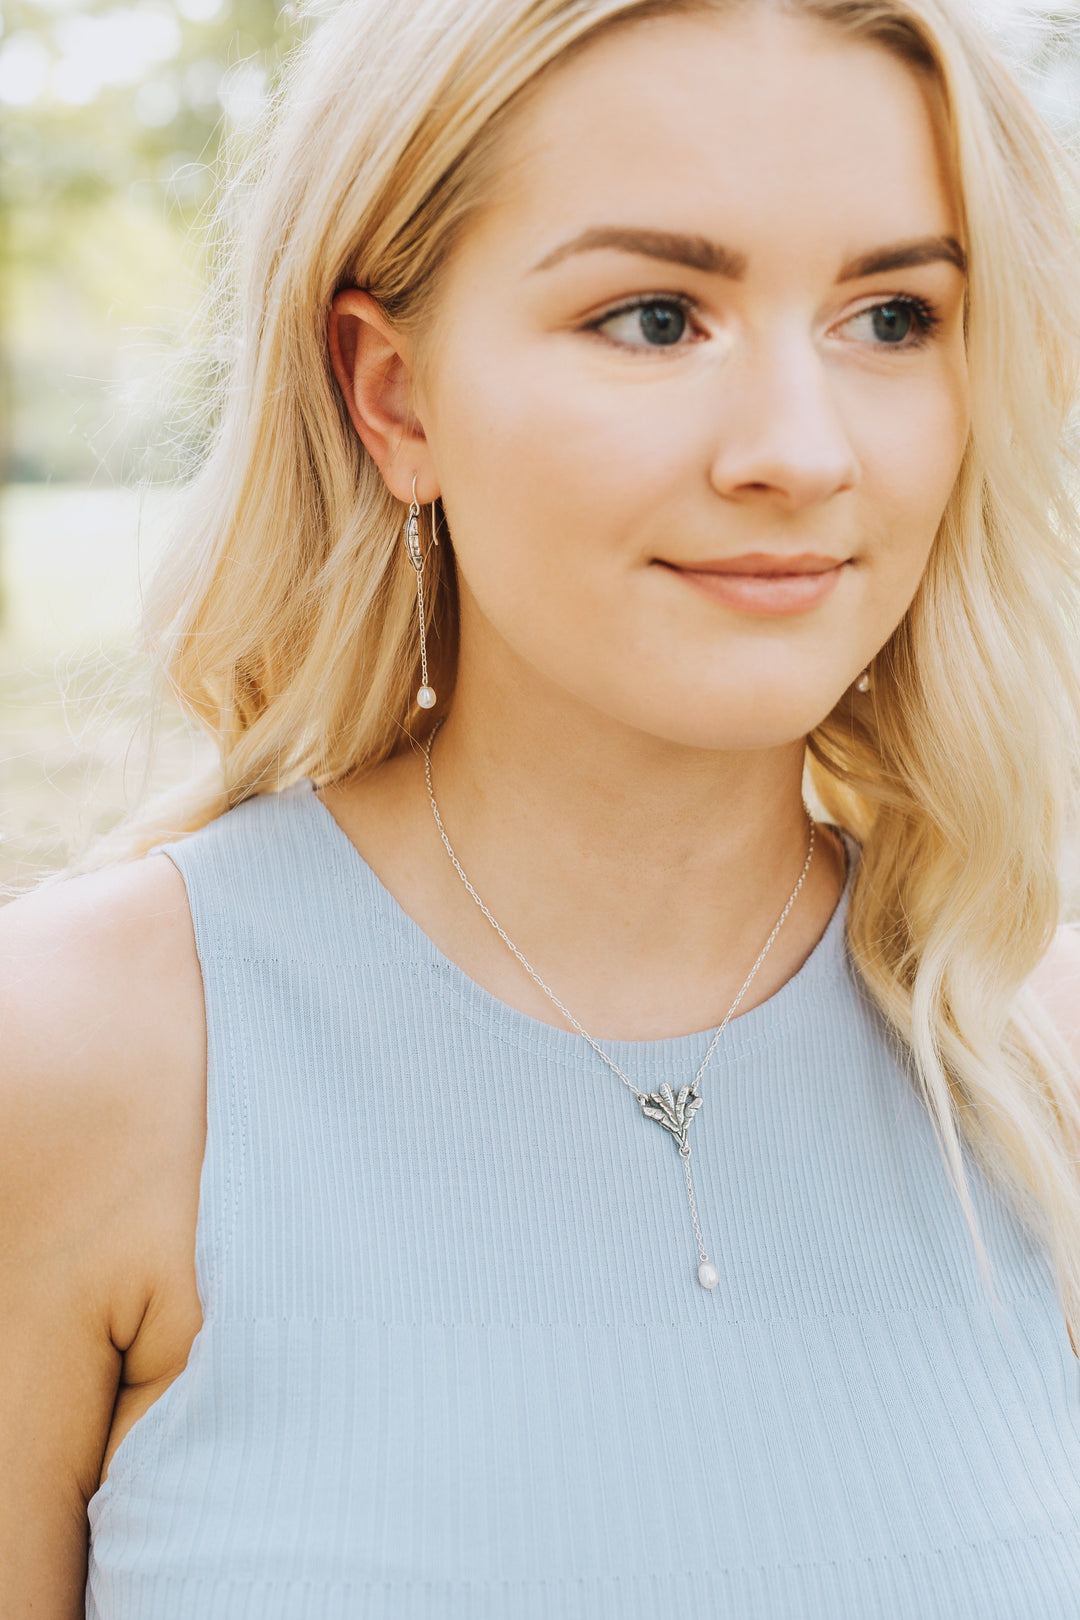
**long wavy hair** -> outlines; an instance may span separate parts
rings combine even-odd
[[[917,595],[875,662],[870,692],[848,691],[807,740],[807,792],[863,845],[847,921],[851,954],[872,999],[901,1043],[932,1119],[991,1294],[994,1287],[964,1169],[964,1141],[1048,1247],[1068,1325],[1080,1323],[1080,1074],[1025,982],[1050,946],[1061,908],[1061,862],[1080,799],[1080,555],[1070,428],[1080,365],[1080,271],[1070,164],[967,13],[944,0],[344,0],[316,21],[287,74],[258,154],[226,196],[223,217],[245,216],[222,283],[230,351],[220,377],[212,441],[186,493],[184,517],[148,603],[148,631],[166,691],[217,743],[214,772],[124,830],[128,854],[202,825],[243,800],[308,776],[320,785],[379,764],[432,722],[416,708],[415,581],[401,542],[403,514],[351,426],[328,359],[328,307],[339,288],[365,287],[399,326],[418,333],[436,315],[440,272],[496,173],[503,126],[541,77],[604,30],[674,11],[731,11],[769,3],[902,57],[935,103],[961,207],[970,268],[966,322],[973,413],[970,439]],[[430,553],[430,634],[439,693],[453,691],[457,600],[450,543]]]

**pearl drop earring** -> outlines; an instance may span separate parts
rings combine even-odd
[[[869,669],[865,669],[860,675],[855,682],[855,687],[859,692],[864,693],[869,690],[871,683]]]
[[[419,525],[420,508],[416,498],[416,477],[414,475],[409,513],[405,527],[405,543],[408,556],[416,573],[419,630],[421,658],[421,684],[416,694],[416,702],[422,709],[431,710],[437,703],[437,694],[429,684],[428,671],[423,584],[424,556],[420,546]],[[435,504],[432,500],[431,507],[431,523],[433,544],[438,544]]]

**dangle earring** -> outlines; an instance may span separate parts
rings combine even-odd
[[[409,513],[405,528],[405,542],[408,555],[416,574],[419,630],[421,658],[421,684],[416,694],[416,703],[427,711],[436,705],[437,695],[429,683],[426,643],[425,610],[423,587],[424,557],[420,547],[419,524],[420,507],[416,499],[416,477],[414,475]],[[434,500],[431,504],[432,541],[437,545],[438,541],[435,507]]]
[[[871,683],[869,667],[860,674],[854,684],[856,689],[862,693],[866,693],[870,688]]]

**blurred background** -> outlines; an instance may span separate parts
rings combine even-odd
[[[116,822],[144,782],[135,636],[141,588],[168,531],[170,489],[198,450],[199,412],[191,409],[192,374],[186,373],[183,427],[168,409],[168,380],[197,337],[211,254],[208,214],[221,161],[253,136],[284,57],[305,27],[299,8],[269,0],[4,0],[0,50],[0,893],[21,889],[60,867],[96,833]],[[972,0],[1050,123],[1074,153],[1080,148],[1080,0]],[[178,723],[163,735],[150,781],[162,786],[185,773],[197,745]]]
[[[0,891],[23,887],[62,865],[97,832],[114,823],[143,785],[144,744],[135,639],[140,591],[168,529],[169,487],[197,451],[197,380],[186,367],[184,424],[169,409],[168,392],[185,347],[198,346],[211,240],[209,213],[221,161],[248,138],[262,115],[277,70],[302,27],[295,9],[269,0],[140,0],[127,6],[98,0],[3,0],[0,46]],[[163,739],[154,775],[164,783],[186,772],[192,745],[179,724]]]

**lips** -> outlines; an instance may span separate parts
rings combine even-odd
[[[823,603],[836,587],[849,561],[817,554],[803,553],[786,557],[773,553],[751,553],[736,557],[684,564],[664,563],[665,567],[696,590],[730,608],[754,615],[791,615],[806,612]]]
[[[788,556],[772,553],[748,553],[736,557],[681,564],[667,564],[681,571],[703,573],[766,577],[789,575],[820,574],[843,564],[847,559],[807,553]]]

